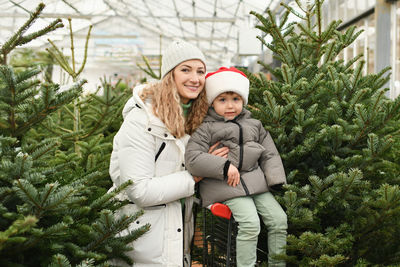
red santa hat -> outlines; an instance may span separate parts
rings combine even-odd
[[[246,75],[241,71],[233,67],[228,68],[224,67],[220,67],[217,71],[206,74],[206,79],[205,86],[207,98],[209,105],[211,105],[215,98],[219,95],[226,92],[233,92],[239,94],[242,98],[245,106],[247,104],[249,91],[249,81]]]

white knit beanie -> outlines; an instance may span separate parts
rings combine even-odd
[[[202,61],[205,66],[205,58],[202,52],[195,46],[181,39],[176,39],[170,44],[164,52],[162,57],[161,74],[161,79],[170,71],[175,67],[181,63],[188,60],[194,59],[198,59]]]
[[[239,94],[242,98],[245,106],[248,102],[249,88],[249,81],[246,75],[241,71],[233,67],[228,68],[224,67],[220,67],[217,71],[206,74],[206,79],[205,86],[208,103],[210,106],[215,98],[219,95],[226,92],[233,92]]]

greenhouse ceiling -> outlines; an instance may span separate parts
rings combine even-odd
[[[210,65],[215,66],[226,64],[236,55],[251,55],[256,53],[245,49],[255,45],[261,46],[256,37],[254,26],[255,17],[249,14],[250,10],[263,14],[268,8],[273,9],[278,6],[280,0],[50,0],[46,1],[30,0],[0,0],[0,44],[9,37],[21,26],[41,2],[46,5],[39,19],[32,26],[31,31],[37,30],[57,18],[63,19],[64,27],[42,38],[29,43],[28,46],[40,49],[50,46],[47,39],[52,40],[67,53],[70,43],[68,18],[72,18],[72,29],[74,33],[75,49],[78,58],[83,55],[85,40],[89,26],[93,24],[88,53],[88,64],[95,65],[104,64],[120,68],[131,68],[141,61],[143,55],[149,59],[151,64],[157,65],[160,53],[173,38],[182,38],[199,46],[205,53]]]

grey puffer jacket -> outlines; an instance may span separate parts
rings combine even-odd
[[[202,205],[206,207],[216,202],[221,202],[235,197],[258,194],[268,191],[270,186],[286,183],[286,178],[281,158],[269,133],[264,128],[259,120],[251,118],[251,113],[245,109],[233,120],[226,120],[221,116],[217,114],[213,108],[210,108],[207,115],[202,124],[193,134],[190,139],[186,148],[185,155],[185,161],[187,170],[194,176],[205,177],[200,183],[200,194],[202,201]],[[235,187],[227,185],[227,173],[230,163],[238,168],[241,176],[239,185]],[[212,155],[208,153],[209,147],[219,141],[221,142],[221,147],[225,146],[229,147],[228,159]]]

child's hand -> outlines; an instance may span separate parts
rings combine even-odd
[[[227,175],[228,177],[227,184],[230,186],[236,187],[239,184],[240,180],[240,174],[238,170],[234,165],[230,164]]]

